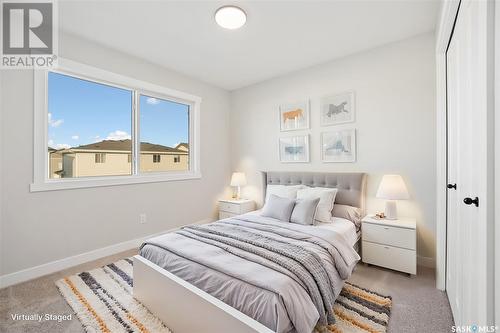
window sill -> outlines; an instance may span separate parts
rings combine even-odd
[[[30,192],[36,192],[88,188],[125,185],[151,183],[199,179],[201,178],[201,172],[187,172],[185,173],[161,173],[142,175],[127,176],[97,177],[93,177],[69,179],[65,179],[47,180],[43,182],[35,182],[30,185]]]

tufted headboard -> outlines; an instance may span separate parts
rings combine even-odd
[[[312,187],[320,187],[337,188],[338,190],[335,202],[338,204],[348,205],[360,208],[364,213],[365,207],[366,173],[341,173],[319,172],[276,172],[262,172],[263,176],[263,193],[265,198],[267,185],[304,185]]]

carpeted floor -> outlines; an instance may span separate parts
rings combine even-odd
[[[449,305],[444,293],[435,289],[434,270],[419,267],[419,271],[416,277],[409,278],[407,275],[376,267],[359,264],[350,280],[351,282],[393,297],[393,304],[389,328],[389,332],[399,333],[414,332],[449,332],[453,323]],[[134,251],[129,251],[81,265],[37,279],[14,286],[0,290],[0,332],[16,333],[21,332],[53,333],[64,332],[84,332],[79,320],[73,315],[71,320],[55,321],[17,321],[12,319],[11,314],[47,314],[62,315],[73,314],[72,310],[59,293],[54,282],[64,277],[104,265],[134,255]]]

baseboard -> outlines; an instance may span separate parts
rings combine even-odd
[[[37,266],[0,276],[0,288],[4,288],[13,285],[33,279],[72,267],[108,256],[139,247],[146,239],[179,229],[180,227],[174,228],[150,235],[108,246],[98,249],[50,262]],[[200,224],[212,222],[214,219],[204,219],[191,224]]]
[[[429,257],[417,256],[417,265],[429,268],[436,268],[435,258]]]

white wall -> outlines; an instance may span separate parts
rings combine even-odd
[[[258,171],[268,170],[321,171],[343,172],[360,171],[369,173],[367,209],[371,212],[384,210],[384,201],[374,198],[381,176],[387,173],[397,173],[403,176],[409,189],[412,200],[400,201],[398,205],[400,216],[412,216],[418,219],[418,252],[421,264],[433,265],[435,256],[435,129],[435,39],[433,34],[427,34],[388,45],[294,73],[235,91],[231,94],[231,149],[232,169],[246,172],[250,185],[244,188],[244,195],[259,200],[261,178]],[[356,96],[356,123],[340,127],[354,126],[357,130],[357,163],[322,163],[320,159],[320,132],[328,129],[319,125],[319,100],[321,96],[342,92],[354,89]],[[311,130],[295,133],[310,133],[311,164],[280,164],[278,157],[279,119],[278,104],[304,100],[311,97]],[[293,133],[284,131],[285,136]]]
[[[60,56],[102,68],[145,81],[182,91],[202,97],[201,114],[201,165],[202,179],[171,182],[46,192],[30,193],[29,188],[33,174],[33,72],[25,70],[11,70],[3,72],[3,87],[2,112],[4,124],[0,149],[3,153],[1,194],[3,198],[3,217],[1,224],[0,275],[6,274],[154,233],[215,216],[215,201],[225,189],[230,177],[228,136],[229,132],[229,94],[225,91],[106,48],[67,35],[59,37]],[[139,213],[147,213],[148,220],[146,224],[139,224]]]

